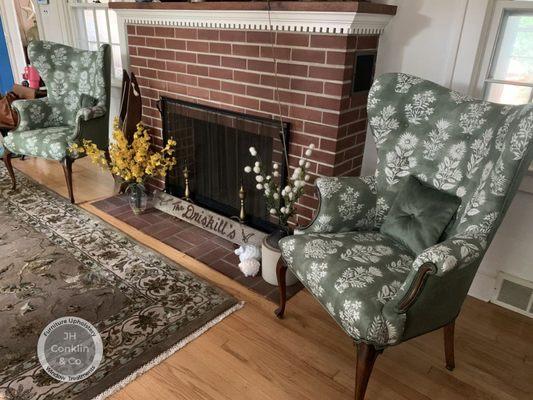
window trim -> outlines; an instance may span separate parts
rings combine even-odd
[[[485,50],[481,59],[478,76],[474,90],[474,96],[478,98],[483,98],[485,85],[487,83],[513,83],[510,81],[495,79],[489,77],[491,68],[496,54],[499,36],[503,28],[502,24],[506,11],[533,11],[533,1],[497,0],[494,5],[492,16],[488,28],[487,39],[484,48]],[[515,82],[517,86],[533,87],[533,83]],[[533,89],[530,96],[530,103],[533,99]]]
[[[81,47],[82,42],[87,43],[89,42],[86,36],[86,31],[85,27],[80,27],[79,25],[80,20],[77,13],[78,10],[92,10],[95,24],[96,42],[97,44],[101,44],[99,36],[98,25],[96,22],[96,11],[100,9],[107,10],[106,22],[109,42],[110,46],[115,45],[122,47],[120,42],[121,38],[119,32],[119,43],[111,43],[111,36],[109,16],[109,3],[69,2],[68,7],[69,17],[70,21],[74,22],[75,29],[73,29],[74,40],[76,44],[76,46]],[[116,77],[115,78],[113,62],[113,53],[111,50],[111,85],[114,87],[122,87],[122,80]],[[124,65],[121,66],[124,70]]]
[[[13,77],[15,83],[21,83],[21,74],[26,65],[26,61],[18,24],[15,8],[13,1],[5,1],[0,0],[0,18],[2,22],[7,49]]]

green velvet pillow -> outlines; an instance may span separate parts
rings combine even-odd
[[[458,197],[438,190],[422,183],[413,176],[409,176],[404,183],[382,225],[380,231],[405,245],[416,255],[428,248],[438,243],[440,238],[456,212],[461,202]]]

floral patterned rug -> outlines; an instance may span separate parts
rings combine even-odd
[[[18,172],[18,189],[14,192],[3,164],[0,168],[0,399],[17,400],[103,399],[170,355],[216,323],[242,306],[236,299],[182,267],[144,247],[100,220],[45,189]],[[54,320],[66,316],[80,317],[94,324],[101,335],[104,347],[102,362],[94,374],[81,382],[68,383],[56,381],[41,368],[36,352],[38,337],[45,326]]]

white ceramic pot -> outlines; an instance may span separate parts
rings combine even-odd
[[[265,237],[262,243],[262,265],[261,270],[262,278],[269,284],[277,286],[278,284],[276,271],[277,263],[281,255],[279,250],[274,248],[268,244]],[[286,278],[286,285],[288,286],[293,285],[298,282],[298,279],[287,269]]]

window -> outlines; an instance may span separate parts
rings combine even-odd
[[[102,43],[107,43],[111,45],[112,53],[113,78],[117,80],[122,79],[122,63],[120,50],[119,31],[116,14],[114,11],[108,8],[108,1],[102,0],[98,3],[88,0],[80,0],[69,4],[75,32],[76,36],[77,46],[83,49],[94,50],[98,49]]]
[[[507,104],[523,104],[533,102],[533,2],[521,1],[497,1],[493,18],[489,31],[485,60],[482,72],[481,92],[484,98],[493,102]]]

